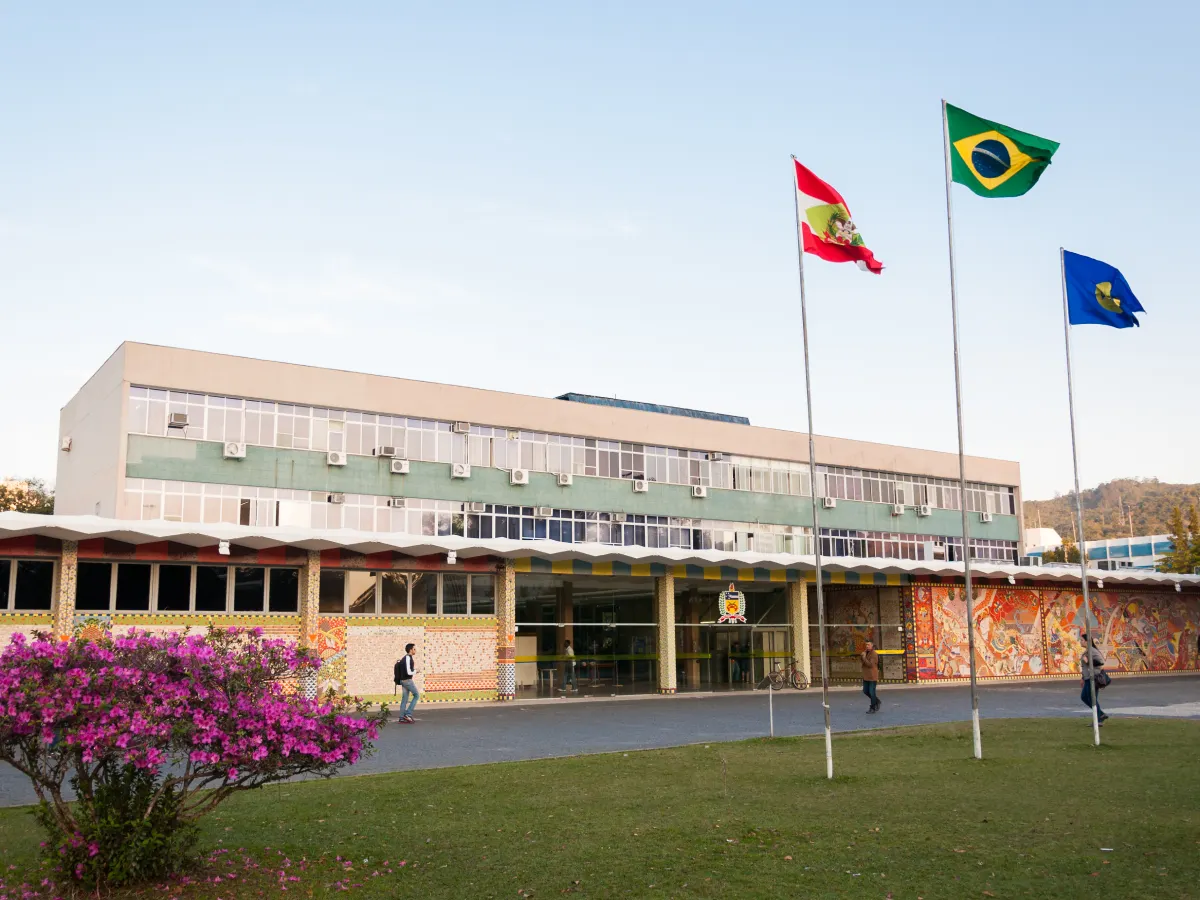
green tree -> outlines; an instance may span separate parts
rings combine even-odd
[[[1191,573],[1200,567],[1200,512],[1198,512],[1197,506],[1194,502],[1189,505],[1187,524],[1190,537],[1190,552],[1188,562],[1187,572]]]
[[[1063,554],[1065,562],[1078,564],[1080,561],[1080,551],[1078,546],[1071,538],[1065,538],[1061,550]]]
[[[1172,539],[1173,548],[1171,552],[1165,556],[1161,564],[1162,571],[1177,573],[1189,573],[1193,550],[1192,543],[1180,506],[1176,506],[1172,509],[1168,522],[1168,526]]]
[[[0,512],[9,511],[43,514],[52,514],[54,509],[54,494],[52,490],[47,489],[42,479],[29,479],[27,480],[12,480],[0,482]]]

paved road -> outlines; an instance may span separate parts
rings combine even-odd
[[[764,691],[639,699],[562,701],[418,710],[417,724],[388,726],[381,735],[376,754],[350,770],[350,775],[507,761],[743,739],[767,734],[767,695]],[[854,690],[836,690],[831,693],[832,720],[836,731],[968,720],[970,694],[965,686],[881,688],[882,713],[865,715],[866,699]],[[1117,719],[1123,715],[1166,715],[1200,720],[1200,677],[1118,678],[1102,695],[1103,708]],[[980,689],[981,714],[986,718],[1078,716],[1083,724],[1090,712],[1080,703],[1078,684],[1073,681],[986,686]],[[819,690],[781,691],[774,696],[775,734],[782,736],[821,733],[822,725]],[[0,806],[36,802],[24,776],[0,763]]]

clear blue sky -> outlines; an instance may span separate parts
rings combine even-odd
[[[1059,245],[1118,264],[1149,311],[1140,330],[1076,329],[1077,389],[1084,483],[1130,474],[1199,482],[1196,339],[1200,329],[1193,260],[1198,239],[1197,12],[1194,4],[1065,3],[635,4],[197,4],[5,4],[0,9],[0,259],[6,417],[0,433],[0,474],[54,476],[58,410],[122,340],[129,339],[543,395],[575,390],[746,414],[757,424],[802,430],[805,422],[789,153],[843,192],[868,243],[888,268],[880,278],[810,258],[808,274],[817,432],[943,450],[956,449],[939,99],[1063,143],[1052,167],[1025,199],[987,201],[955,188],[968,452],[1020,460],[1028,498],[1046,497],[1071,485],[1057,249]]]

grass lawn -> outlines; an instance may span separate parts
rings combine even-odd
[[[932,726],[835,738],[836,781],[825,780],[821,739],[782,739],[363,777],[275,787],[231,801],[205,822],[206,846],[228,852],[211,853],[192,884],[149,889],[138,896],[204,898],[275,896],[322,897],[346,890],[371,898],[595,897],[836,897],[953,898],[1010,897],[1095,898],[1200,897],[1200,722],[1115,719],[1104,728],[1105,747],[1094,749],[1083,719],[985,721],[985,761],[973,761],[967,725]],[[38,836],[27,811],[0,810],[0,871],[8,885],[36,876]]]

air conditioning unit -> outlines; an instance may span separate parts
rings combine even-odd
[[[60,444],[60,450],[64,452],[70,452],[73,441],[69,435],[61,439]]]
[[[330,466],[345,466],[347,462],[347,456],[345,452],[341,451],[329,451],[327,454],[327,464]]]
[[[617,523],[624,523],[626,520],[626,513],[615,512],[611,514],[611,518],[612,522]]]
[[[900,503],[896,503],[892,505],[891,512],[891,516],[903,516],[906,508],[904,504]]]
[[[469,434],[471,425],[467,422],[463,422],[453,422],[452,429],[453,433],[458,434]]]
[[[726,458],[722,452],[712,452],[708,454],[709,461],[722,461]]]
[[[693,498],[702,499],[708,497],[708,488],[704,486],[695,485],[691,487],[691,494]]]
[[[1019,558],[1019,565],[1026,566],[1040,567],[1042,562],[1042,557],[1038,556],[1023,556]]]
[[[557,483],[560,487],[572,486],[573,482],[573,475],[570,473],[558,473],[556,477]]]
[[[923,517],[928,517],[932,515],[932,507],[928,504],[922,504],[917,507],[917,515]]]
[[[824,509],[832,509],[836,508],[837,504],[836,498],[829,496],[822,497],[822,505]]]
[[[515,468],[510,471],[510,485],[527,485],[529,482],[529,470]]]
[[[329,495],[328,502],[334,504],[344,504],[345,500],[345,497],[344,493],[330,493]]]
[[[391,474],[398,475],[406,475],[410,473],[410,462],[406,459],[391,459],[389,469]]]
[[[189,425],[187,413],[170,413],[168,419],[168,428],[185,428]]]
[[[923,543],[924,551],[924,559],[927,561],[942,560],[946,560],[946,546],[944,541],[927,541]]]
[[[394,457],[398,455],[397,447],[388,445],[385,445],[374,448],[373,453],[375,456],[382,457]]]
[[[450,472],[451,478],[464,479],[471,477],[471,468],[470,464],[462,463],[452,463]]]
[[[541,518],[549,518],[553,516],[555,510],[551,507],[545,506],[535,507],[535,516]]]
[[[993,517],[991,512],[985,512],[987,511],[979,513],[980,522],[984,523],[988,523],[992,522]]]
[[[638,479],[633,481],[633,491],[636,493],[647,493],[649,488],[649,483],[643,479]]]
[[[223,446],[223,459],[244,459],[246,456],[246,444],[238,442],[226,442]]]
[[[402,509],[406,507],[406,498],[393,497],[388,499],[388,507],[395,509]]]
[[[485,513],[487,504],[476,501],[469,503],[469,512],[474,513]]]

